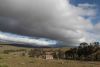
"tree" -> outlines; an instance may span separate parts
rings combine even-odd
[[[41,48],[34,48],[36,49],[31,49],[29,52],[29,56],[32,57],[38,57],[43,54],[43,49]]]
[[[87,56],[88,54],[88,45],[89,47],[88,43],[84,42],[82,44],[81,42],[78,48],[77,53],[77,54],[79,58],[83,58]]]
[[[71,49],[66,51],[65,54],[66,58],[75,59],[76,59],[77,52],[77,48],[71,48]]]
[[[78,47],[82,47],[83,48],[88,46],[88,43],[84,42],[79,44],[81,45]]]

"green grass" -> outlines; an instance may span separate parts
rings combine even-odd
[[[8,67],[8,65],[2,63],[1,62],[0,67]]]

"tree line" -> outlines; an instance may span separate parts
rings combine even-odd
[[[75,48],[71,48],[71,49],[65,52],[66,58],[66,59],[70,59],[83,60],[99,60],[100,62],[100,46],[99,42],[94,42],[89,44],[85,42],[82,43],[81,42],[79,46]]]
[[[72,48],[68,50],[64,51],[61,50],[61,48],[57,50],[53,51],[54,50],[49,50],[53,52],[52,54],[55,59],[63,59],[68,60],[66,59],[79,60],[93,60],[94,62],[94,60],[98,61],[96,60],[100,61],[100,47],[99,42],[94,42],[89,44],[85,42],[81,43],[80,44],[78,47]],[[29,51],[29,56],[32,57],[37,57],[38,58],[40,56],[45,55],[45,53],[46,51],[42,49],[44,48],[35,48],[37,49],[33,49]]]

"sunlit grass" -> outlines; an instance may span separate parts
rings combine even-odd
[[[26,56],[17,56],[9,54],[3,54],[1,51],[0,56],[0,67],[100,67],[100,62],[86,61],[82,61],[68,60],[54,60],[56,59],[52,60],[48,60],[35,58],[34,58]],[[22,49],[23,48],[8,46],[4,46],[4,47],[0,49],[0,51],[3,50],[7,49],[5,48],[10,49],[16,49],[14,50],[18,49]],[[28,50],[30,49],[29,47]],[[65,50],[64,48],[63,50]]]

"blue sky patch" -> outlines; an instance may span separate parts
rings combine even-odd
[[[85,4],[86,3],[96,5],[95,9],[98,10],[96,12],[96,16],[92,19],[91,20],[93,24],[96,24],[100,22],[100,0],[70,0],[70,3],[75,6],[78,6],[78,4]],[[87,16],[83,17],[87,19],[89,17]]]

